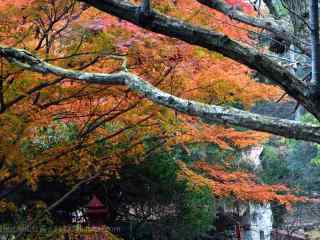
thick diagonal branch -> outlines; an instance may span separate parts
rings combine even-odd
[[[186,100],[164,92],[145,81],[136,75],[123,71],[111,74],[93,73],[71,70],[52,65],[34,56],[25,50],[0,46],[0,56],[4,57],[26,69],[45,74],[53,74],[59,76],[94,84],[126,85],[131,90],[139,94],[144,96],[155,103],[171,108],[186,114],[199,117],[208,121],[213,121],[217,123],[229,124],[274,134],[286,137],[315,142],[320,143],[320,127],[315,125],[305,124],[295,121],[264,116],[240,110],[230,107],[225,107],[205,104],[199,102]]]
[[[288,24],[284,21],[278,20],[271,17],[259,17],[251,16],[236,8],[230,5],[223,0],[196,0],[200,3],[216,10],[238,21],[249,25],[255,27],[266,30],[274,34],[275,36],[279,37],[289,43],[292,43],[304,53],[310,56],[311,54],[310,48],[298,38],[294,35],[293,31],[291,32]]]
[[[259,72],[280,86],[289,95],[295,99],[311,113],[320,120],[320,98],[312,96],[313,92],[307,84],[301,81],[291,73],[276,62],[251,47],[243,45],[238,42],[231,39],[227,36],[221,33],[195,26],[174,18],[166,16],[154,11],[152,17],[148,18],[146,22],[141,23],[137,14],[139,7],[134,5],[127,1],[117,0],[107,0],[103,1],[97,0],[80,0],[94,7],[112,15],[128,21],[146,29],[185,41],[185,42],[203,47],[220,53]]]

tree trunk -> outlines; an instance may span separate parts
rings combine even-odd
[[[311,81],[316,87],[317,93],[320,89],[320,52],[319,31],[319,13],[318,0],[310,0],[310,27],[311,33],[312,55],[312,77]]]

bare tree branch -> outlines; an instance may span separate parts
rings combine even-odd
[[[234,125],[287,137],[292,138],[320,143],[320,127],[316,125],[305,124],[295,121],[270,117],[239,110],[235,108],[204,104],[199,102],[186,100],[164,92],[138,77],[138,76],[125,71],[121,71],[113,74],[93,73],[71,70],[52,65],[46,62],[26,51],[21,49],[11,48],[0,46],[0,55],[14,62],[23,68],[33,71],[45,74],[52,74],[93,84],[98,84],[125,85],[131,90],[141,95],[158,104],[171,108],[188,115],[197,116],[207,121],[212,121],[218,123]]]

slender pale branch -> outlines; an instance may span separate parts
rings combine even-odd
[[[24,228],[17,234],[16,239],[23,239],[26,237],[24,236],[27,232],[27,231],[31,229],[34,225],[39,223],[45,216],[46,214],[50,214],[50,210],[51,211],[55,208],[61,204],[68,198],[83,185],[88,183],[97,178],[101,175],[100,173],[96,173],[96,174],[88,178],[81,181],[72,187],[71,190],[66,193],[60,198],[52,204],[46,209],[37,216]]]
[[[295,121],[270,117],[239,110],[235,108],[204,104],[199,102],[186,100],[164,92],[153,86],[136,75],[125,71],[121,71],[117,73],[110,74],[98,73],[92,73],[67,69],[62,68],[48,63],[24,50],[20,49],[4,47],[0,45],[0,55],[14,62],[24,68],[44,74],[52,74],[93,84],[98,84],[125,85],[131,90],[139,94],[144,96],[155,103],[168,107],[189,115],[196,116],[208,121],[213,121],[217,123],[229,124],[274,134],[286,137],[315,142],[320,143],[320,127],[316,125],[306,124]]]

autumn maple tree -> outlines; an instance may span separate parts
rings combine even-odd
[[[127,164],[128,159],[138,164],[159,148],[169,151],[174,146],[181,146],[188,151],[188,143],[205,143],[216,144],[222,149],[234,148],[241,149],[262,143],[270,137],[268,132],[306,140],[319,141],[319,130],[317,126],[269,118],[265,120],[258,115],[243,115],[258,101],[276,101],[284,94],[283,90],[272,85],[259,83],[252,79],[252,72],[248,67],[254,68],[274,81],[280,71],[288,82],[296,79],[277,65],[271,65],[270,75],[266,66],[269,62],[255,52],[232,41],[228,37],[251,44],[255,41],[246,33],[256,27],[236,22],[220,11],[203,6],[200,1],[189,0],[177,1],[158,0],[152,1],[154,12],[150,21],[139,22],[133,13],[137,8],[138,1],[127,2],[112,0],[108,1],[36,0],[1,1],[0,32],[0,182],[1,190],[0,195],[3,199],[23,183],[36,187],[40,176],[60,176],[74,183],[93,176],[103,179],[115,177],[119,169]],[[267,186],[257,183],[252,175],[241,172],[227,172],[224,168],[201,163],[194,164],[195,171],[181,162],[181,176],[196,185],[207,186],[219,197],[233,196],[242,201],[255,201],[259,202],[276,201],[286,205],[299,199],[289,194],[283,196],[278,193],[289,192],[282,186]],[[194,36],[180,34],[175,30],[166,34],[170,37],[148,31],[164,33],[168,25],[160,25],[166,21],[169,26],[178,17],[181,30],[197,25],[212,29],[221,33],[212,33],[201,28],[194,28]],[[250,16],[254,17],[255,13],[249,4],[239,1],[226,1]],[[315,107],[299,93],[296,97],[311,110]],[[295,91],[285,84],[278,84],[291,95]],[[235,129],[230,124],[251,128],[252,130]],[[240,50],[232,51],[223,44],[229,44]],[[247,60],[241,60],[247,50],[250,54]],[[153,142],[152,147],[146,147],[146,142]],[[214,35],[220,39],[214,44]],[[252,131],[261,129],[266,133]],[[235,105],[243,110],[234,110]],[[127,9],[127,15],[121,15]],[[233,119],[234,111],[238,115]],[[219,43],[223,50],[218,50]],[[253,61],[251,55],[257,56]],[[203,38],[208,33],[208,39]]]

